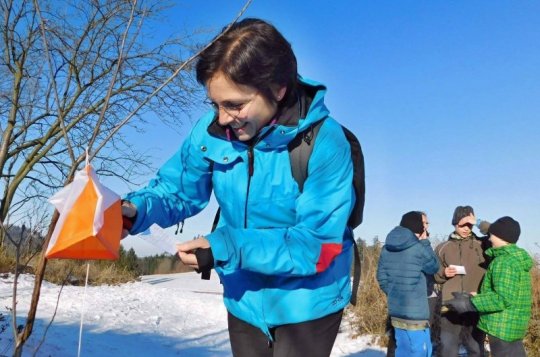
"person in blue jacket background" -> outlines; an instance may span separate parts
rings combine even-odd
[[[162,227],[169,227],[197,214],[206,206],[213,191],[221,209],[219,223],[213,232],[179,245],[179,256],[184,263],[197,269],[215,268],[223,285],[232,352],[236,356],[329,356],[337,334],[344,308],[351,298],[350,277],[353,248],[353,236],[347,222],[355,201],[350,147],[339,123],[332,118],[324,102],[326,89],[323,85],[298,76],[295,56],[289,43],[273,25],[258,19],[244,19],[218,37],[201,55],[196,66],[197,79],[205,88],[213,110],[198,120],[177,153],[161,167],[156,176],[145,188],[127,195],[122,205],[126,223],[123,235],[140,233],[155,223]],[[292,175],[288,144],[299,134],[309,137],[314,124],[323,119],[309,161],[307,176],[302,192]]]
[[[421,213],[417,211],[412,211],[403,215],[399,226],[396,227],[388,234],[378,262],[377,279],[380,287],[387,296],[388,311],[395,334],[396,346],[395,357],[429,357],[432,353],[432,347],[429,323],[430,315],[428,303],[426,276],[435,274],[441,265],[430,244]]]

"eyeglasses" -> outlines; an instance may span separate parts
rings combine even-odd
[[[238,103],[234,102],[226,101],[222,104],[218,104],[209,99],[205,99],[204,103],[212,107],[215,112],[219,113],[220,108],[231,117],[237,117],[245,108],[249,106],[249,104],[253,102],[256,97],[257,93],[254,94],[252,98],[247,101]]]
[[[464,223],[466,224],[458,225],[459,228],[469,227],[467,228],[471,229],[473,228],[473,225],[470,223]]]

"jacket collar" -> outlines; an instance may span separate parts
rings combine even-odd
[[[477,239],[477,237],[474,232],[470,232],[472,233],[467,237],[462,237],[455,232],[454,232],[449,235],[449,240],[460,241],[465,241]]]

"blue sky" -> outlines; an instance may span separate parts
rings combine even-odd
[[[260,17],[273,23],[291,43],[298,59],[300,72],[303,76],[323,82],[329,87],[326,101],[332,115],[355,133],[362,143],[365,157],[367,190],[364,222],[355,233],[370,242],[375,235],[382,240],[399,221],[403,213],[412,210],[425,210],[429,216],[432,235],[441,240],[452,231],[451,218],[456,205],[473,205],[478,217],[491,221],[508,214],[521,223],[522,235],[518,244],[531,251],[540,252],[540,142],[540,1],[270,1],[254,0],[244,17]],[[242,1],[190,1],[179,2],[168,12],[161,31],[166,34],[202,27],[213,29],[212,36],[229,22],[243,5]],[[158,152],[157,167],[181,145],[185,131],[175,133],[156,124],[156,128],[146,136],[145,144]],[[184,239],[208,231],[215,208],[212,203],[199,217],[186,220]]]

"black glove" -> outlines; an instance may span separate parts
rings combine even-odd
[[[201,279],[206,280],[210,280],[210,272],[214,265],[214,258],[212,253],[211,248],[198,248],[195,252],[196,259],[200,269],[196,269],[197,273],[201,273]]]
[[[447,306],[452,310],[457,312],[461,314],[468,312],[475,312],[477,311],[471,301],[471,295],[467,293],[455,292],[451,292],[454,297],[453,299],[447,301],[445,304]]]

